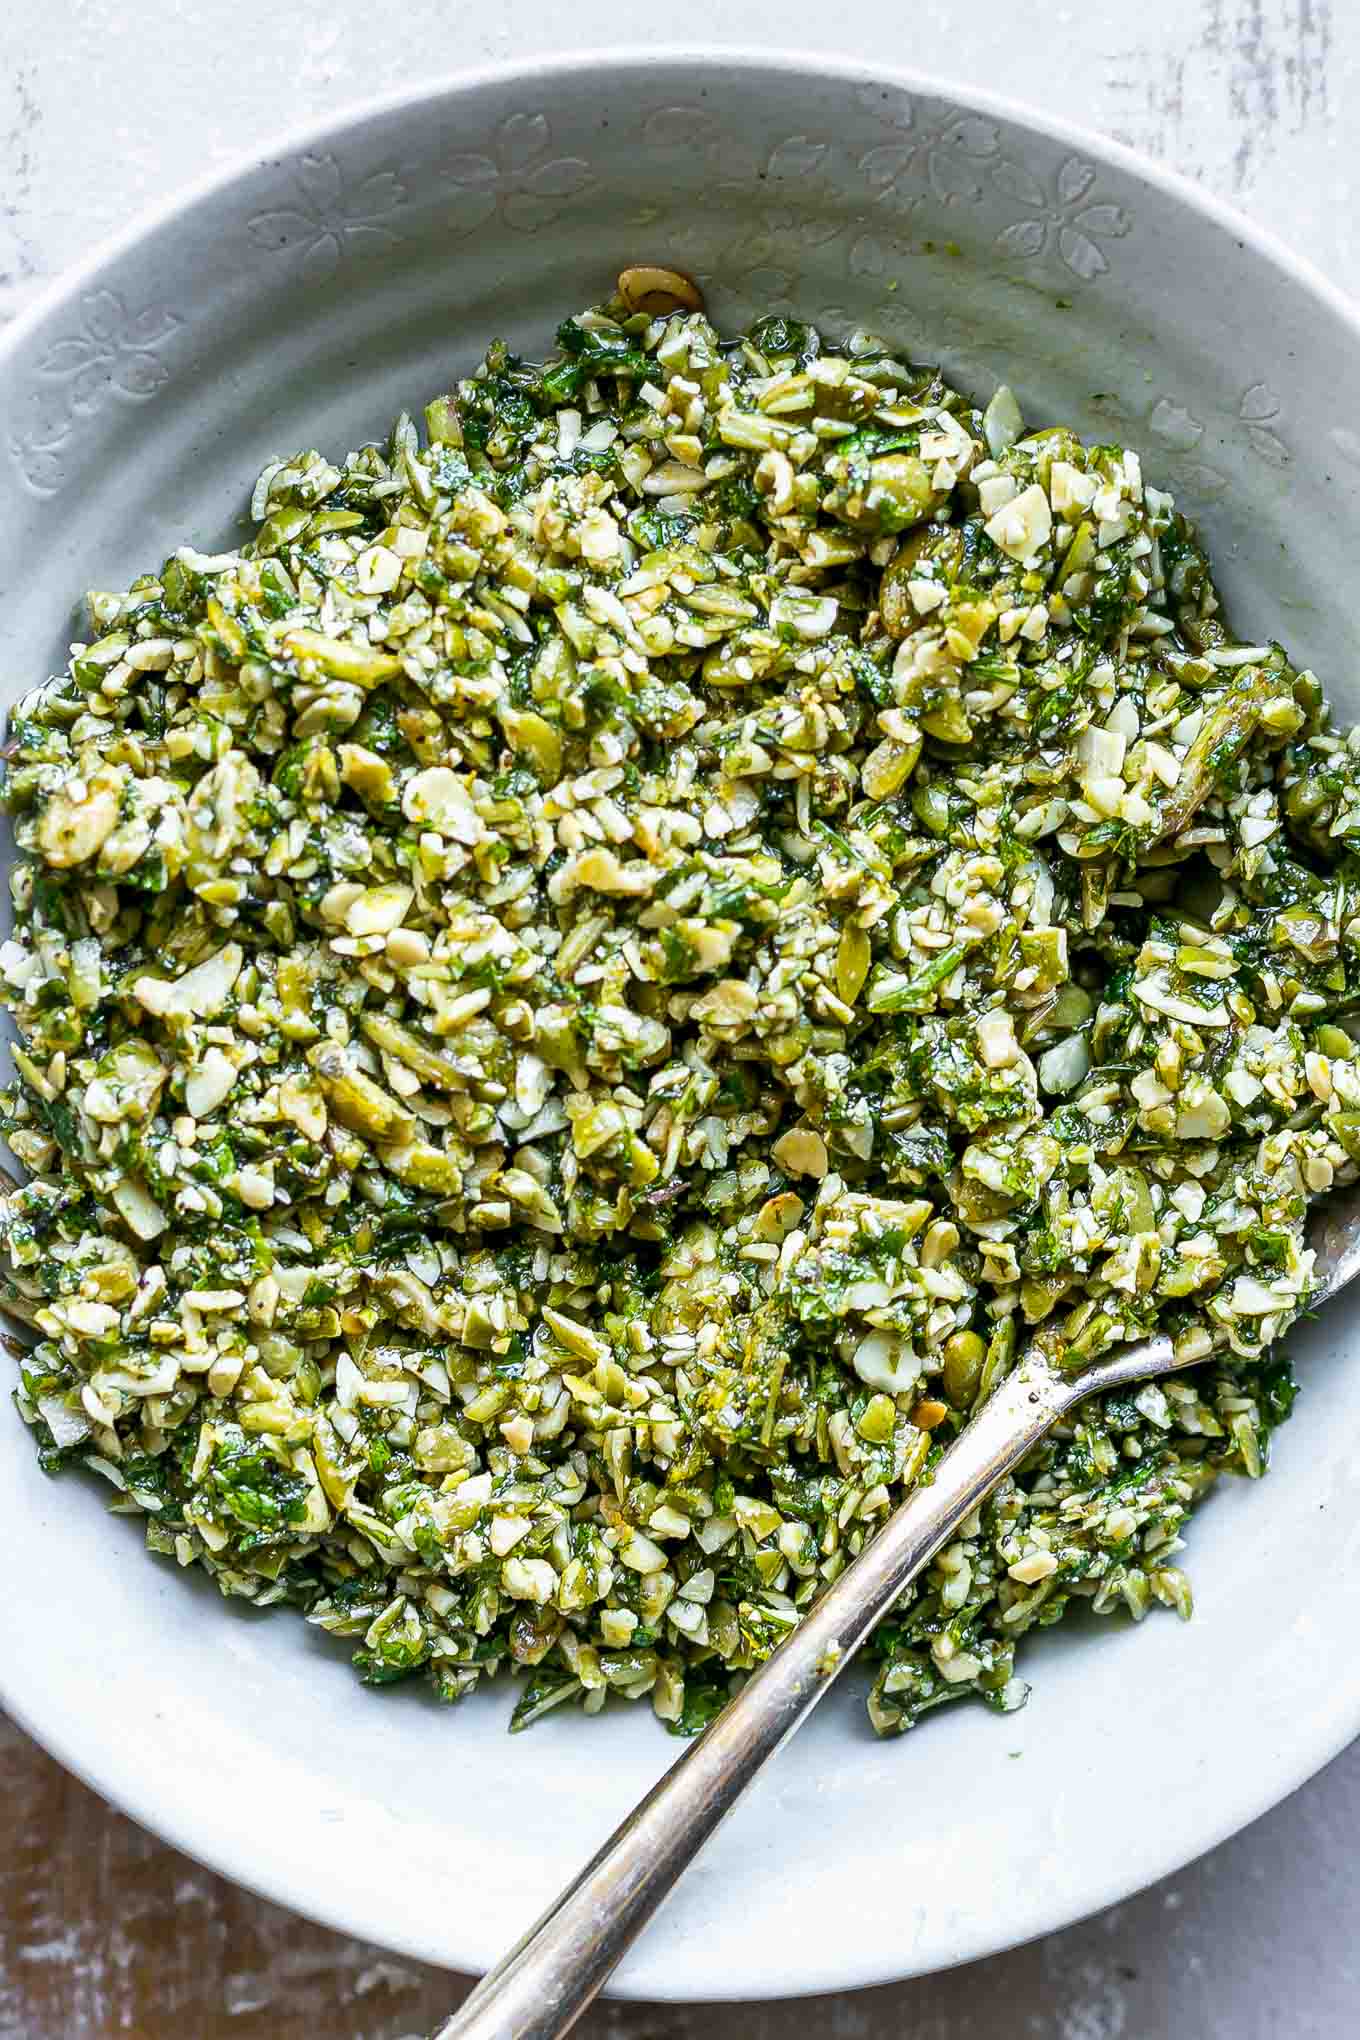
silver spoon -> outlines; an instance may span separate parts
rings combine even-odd
[[[1032,1349],[971,1419],[939,1461],[930,1484],[915,1489],[718,1717],[619,1826],[588,1865],[434,2036],[432,2040],[554,2040],[572,2027],[709,1837],[771,1756],[811,1711],[879,1620],[981,1502],[1072,1406],[1104,1390],[1182,1369],[1167,1335],[1125,1346],[1078,1374],[1063,1374]],[[1314,1306],[1335,1294],[1360,1271],[1360,1185],[1316,1208],[1310,1223],[1310,1244],[1316,1249]]]

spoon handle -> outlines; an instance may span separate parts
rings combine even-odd
[[[434,2036],[434,2040],[554,2040],[572,2027],[692,1860],[768,1759],[805,1718],[875,1624],[1005,1474],[1016,1466],[1076,1397],[1076,1384],[1028,1356],[988,1399],[936,1465],[930,1482],[915,1489],[734,1699],[621,1824],[576,1879]]]

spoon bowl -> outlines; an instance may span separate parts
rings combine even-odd
[[[248,482],[271,457],[301,445],[340,450],[386,432],[399,410],[473,367],[491,333],[540,356],[556,323],[645,255],[697,275],[717,319],[730,328],[777,303],[842,333],[865,324],[980,392],[1011,381],[1026,413],[1142,448],[1149,473],[1201,520],[1235,618],[1286,638],[1350,717],[1360,713],[1360,607],[1346,600],[1360,521],[1360,332],[1354,308],[1322,277],[1204,193],[1098,137],[970,88],[818,55],[652,46],[435,80],[278,141],[137,222],[0,333],[0,640],[7,701],[62,664],[82,586],[119,587],[193,531],[209,551],[238,537]],[[943,1709],[905,1742],[874,1741],[848,1679],[718,1836],[610,1986],[644,1999],[749,1999],[846,1990],[985,1955],[1124,1897],[1262,1814],[1360,1732],[1359,1374],[1350,1308],[1339,1306],[1290,1342],[1305,1387],[1263,1491],[1224,1481],[1188,1537],[1197,1615],[1034,1640],[1042,1671],[1027,1709],[999,1723],[977,1707]],[[596,1724],[554,1714],[512,1739],[503,1689],[444,1710],[412,1693],[374,1695],[351,1679],[342,1648],[281,1612],[256,1614],[142,1551],[138,1525],[106,1514],[102,1482],[43,1477],[22,1424],[0,1420],[0,1509],[11,1646],[0,1655],[0,1698],[11,1714],[106,1797],[190,1854],[286,1905],[427,1962],[466,1971],[493,1961],[655,1781],[675,1752],[646,1709],[613,1709]],[[1146,1792],[1111,1725],[1133,1708],[1158,1766]],[[782,1868],[797,1863],[799,1910],[791,1926]]]

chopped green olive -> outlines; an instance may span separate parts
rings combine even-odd
[[[561,1705],[644,1698],[675,1733],[698,1733],[868,1540],[1032,1343],[1070,1367],[1164,1327],[1188,1364],[1182,1376],[1087,1402],[973,1517],[876,1635],[871,1720],[886,1734],[967,1693],[1004,1712],[1024,1699],[1016,1647],[1069,1608],[1190,1611],[1174,1552],[1220,1471],[1261,1472],[1294,1387],[1273,1346],[1309,1299],[1308,1204],[1360,1164],[1359,751],[1280,648],[1233,638],[1197,536],[1129,450],[1027,425],[1009,389],[973,400],[862,335],[843,349],[782,312],[723,335],[681,273],[637,266],[609,304],[563,322],[545,364],[491,345],[481,367],[376,446],[272,461],[251,497],[252,540],[225,554],[184,546],[125,591],[91,595],[88,641],[12,715],[4,785],[18,851],[0,992],[17,1034],[0,1127],[28,1179],[0,1195],[0,1300],[27,1328],[17,1400],[46,1467],[94,1466],[162,1554],[207,1568],[227,1595],[292,1606],[349,1645],[374,1687],[422,1673],[450,1701],[503,1668],[521,1679],[516,1728]]]

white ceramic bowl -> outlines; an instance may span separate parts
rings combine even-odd
[[[305,444],[343,450],[472,365],[490,335],[542,348],[559,316],[604,294],[625,261],[661,259],[695,271],[725,324],[778,304],[840,330],[865,322],[979,391],[1009,379],[1031,419],[1127,439],[1204,520],[1245,633],[1282,636],[1359,713],[1360,334],[1352,307],[1280,248],[1193,189],[1109,144],[977,94],[809,58],[654,52],[486,72],[346,116],[177,201],[57,285],[0,343],[0,639],[7,700],[59,665],[81,590],[120,585],[188,535],[211,548],[235,532],[251,480],[267,457]],[[628,1994],[677,1998],[778,1996],[892,1979],[986,1953],[1113,1901],[1220,1840],[1298,1784],[1360,1729],[1360,1380],[1345,1300],[1294,1342],[1307,1388],[1262,1490],[1229,1483],[1192,1526],[1188,1557],[1200,1598],[1195,1620],[1076,1626],[1023,1647],[1031,1705],[1006,1721],[963,1705],[895,1744],[873,1741],[854,1671],[722,1833],[619,1977]],[[286,1904],[418,1956],[467,1969],[493,1960],[677,1752],[645,1710],[555,1716],[512,1741],[504,1689],[445,1713],[415,1691],[366,1692],[333,1646],[290,1614],[252,1614],[144,1552],[136,1524],[106,1517],[92,1483],[44,1480],[18,1418],[0,1410],[0,1548],[6,1553],[0,1696],[20,1721],[97,1788],[184,1849]]]

